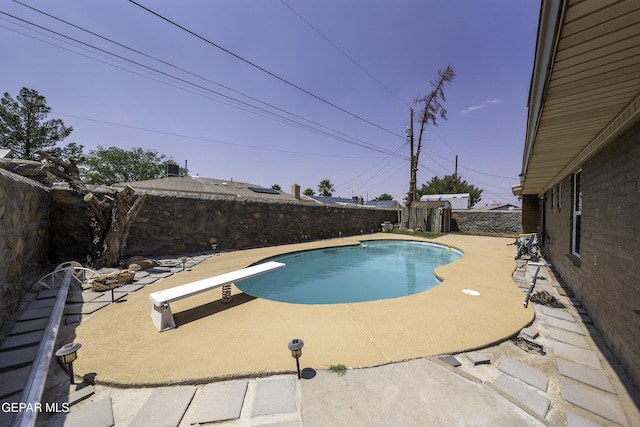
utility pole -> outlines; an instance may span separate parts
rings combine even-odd
[[[414,151],[413,123],[414,122],[413,118],[414,112],[412,108],[410,108],[410,123],[406,130],[406,136],[409,141],[410,145],[410,185],[409,192],[407,198],[407,206],[410,206],[416,198],[416,169]]]
[[[457,190],[458,172],[458,155],[456,155],[455,162],[455,171],[453,179],[453,188],[454,194],[457,194]]]

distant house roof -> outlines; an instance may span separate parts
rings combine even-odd
[[[506,211],[521,210],[521,207],[508,203],[504,203],[506,204],[490,204],[483,206],[475,207],[472,209],[479,211]]]
[[[0,149],[0,158],[13,158],[13,153],[11,149]]]
[[[438,208],[451,209],[451,202],[447,200],[425,201],[422,200],[412,203],[412,207],[429,208],[427,209],[434,208]]]
[[[128,185],[134,189],[151,191],[172,192],[184,194],[204,194],[237,198],[278,200],[282,201],[299,202],[293,195],[254,184],[228,180],[222,180],[210,178],[186,176],[187,177],[170,177],[151,180],[140,181],[114,184],[113,187],[124,187]]]
[[[368,201],[364,202],[364,205],[369,206],[380,208],[389,209],[396,209],[400,207],[401,207],[401,205],[398,201],[394,200],[374,200],[372,201]]]
[[[328,196],[311,196],[303,195],[302,197],[320,204],[329,205],[352,206],[358,206],[368,208],[395,209],[402,206],[396,200],[375,201],[367,201],[362,204],[358,203],[358,197],[349,198]]]
[[[470,208],[470,193],[459,193],[455,194],[437,194],[423,195],[420,199],[421,202],[430,201],[443,201],[448,200],[451,204],[451,208],[454,210],[466,210]]]
[[[357,199],[355,200],[352,198],[335,197],[331,196],[318,196],[314,195],[310,196],[304,195],[302,197],[312,200],[320,204],[329,205],[358,205]]]
[[[434,194],[424,195],[419,199],[422,201],[433,201],[446,200],[459,198],[470,198],[470,193],[460,193],[456,194]]]

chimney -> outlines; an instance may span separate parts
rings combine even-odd
[[[301,196],[300,195],[300,185],[296,184],[293,184],[291,188],[291,192],[294,197],[298,200],[300,200]]]

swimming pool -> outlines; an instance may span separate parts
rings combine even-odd
[[[302,304],[328,304],[360,302],[402,297],[425,291],[440,283],[434,273],[436,267],[447,264],[461,257],[462,252],[439,245],[425,242],[380,240],[364,242],[360,245],[321,249],[300,252],[274,257],[264,261],[276,261],[285,263],[286,267],[266,274],[240,281],[236,284],[239,289],[248,295],[275,301]]]

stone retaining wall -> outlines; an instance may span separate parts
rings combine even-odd
[[[459,211],[453,210],[451,218],[451,231],[461,231],[476,234],[486,234],[515,235],[522,232],[522,215],[521,211],[501,211],[497,210],[493,211]]]
[[[340,207],[312,204],[230,199],[211,196],[190,197],[156,193],[151,193],[131,228],[125,255],[153,255],[176,254],[211,250],[212,243],[216,242],[220,250],[272,245],[336,237],[378,231],[384,221],[397,222],[397,211],[357,207]],[[83,259],[86,255],[89,242],[89,213],[85,203],[77,196],[65,190],[54,190],[52,208],[52,258],[56,260]]]
[[[47,264],[50,198],[48,189],[34,181],[0,169],[0,331],[14,315],[23,297],[32,286],[40,273],[43,266]]]

